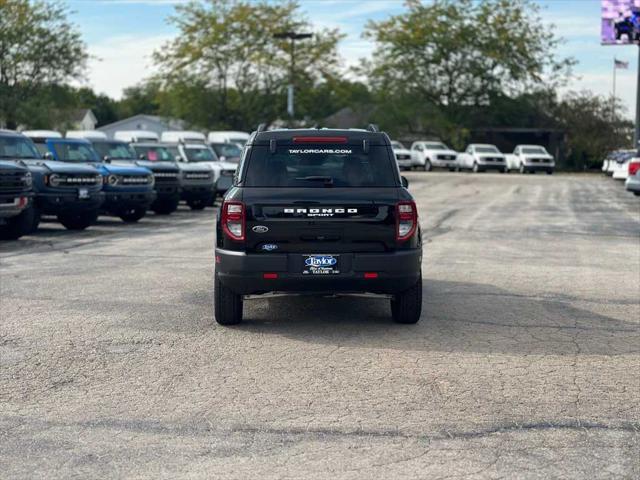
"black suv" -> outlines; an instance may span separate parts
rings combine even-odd
[[[369,293],[390,296],[393,319],[400,323],[416,323],[421,315],[422,285],[421,275],[422,241],[416,205],[406,187],[408,183],[399,173],[389,137],[371,125],[368,130],[305,129],[264,131],[260,128],[248,140],[232,187],[224,198],[218,217],[215,256],[215,318],[219,324],[230,325],[241,322],[244,296],[270,293],[315,294],[324,295]]]

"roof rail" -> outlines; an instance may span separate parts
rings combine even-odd
[[[256,131],[259,133],[265,131],[267,126],[267,124],[265,123],[260,123],[258,126]]]
[[[377,125],[372,123],[368,125],[367,130],[371,132],[377,133],[380,131]]]

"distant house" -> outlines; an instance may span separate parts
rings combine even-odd
[[[74,129],[81,130],[94,130],[98,122],[98,121],[91,109],[80,109],[76,110],[71,110],[69,117],[69,122]]]
[[[187,126],[185,121],[178,119],[174,119],[157,116],[140,114],[100,127],[96,130],[106,133],[109,138],[113,138],[116,131],[144,130],[157,133],[160,136],[164,131],[173,130],[185,130]]]
[[[63,132],[69,130],[94,130],[98,122],[98,121],[91,109],[73,109],[71,110],[56,110],[52,112],[53,121],[49,128]]]

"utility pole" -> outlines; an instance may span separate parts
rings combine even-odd
[[[635,147],[639,154],[640,154],[640,98],[640,43],[638,46],[638,58],[637,73],[636,96],[636,107],[635,130],[635,135],[634,137]]]
[[[295,75],[295,41],[310,38],[314,35],[310,33],[300,33],[292,31],[288,31],[286,32],[279,32],[274,34],[273,37],[277,39],[290,39],[290,74],[289,85],[287,91],[287,111],[292,122],[295,114],[294,103]]]

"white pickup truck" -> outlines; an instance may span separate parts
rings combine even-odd
[[[469,169],[476,173],[488,170],[497,170],[501,172],[507,172],[505,157],[495,145],[487,144],[470,144],[465,151],[459,154],[457,160],[457,166],[461,169]]]
[[[508,170],[517,170],[521,173],[534,173],[537,171],[544,171],[549,175],[553,173],[555,166],[554,157],[548,153],[544,147],[536,145],[517,145],[513,153],[506,156]]]
[[[430,171],[434,168],[446,168],[452,171],[458,168],[457,158],[458,153],[447,146],[443,143],[439,142],[423,141],[415,141],[410,148],[416,165],[426,171]]]

